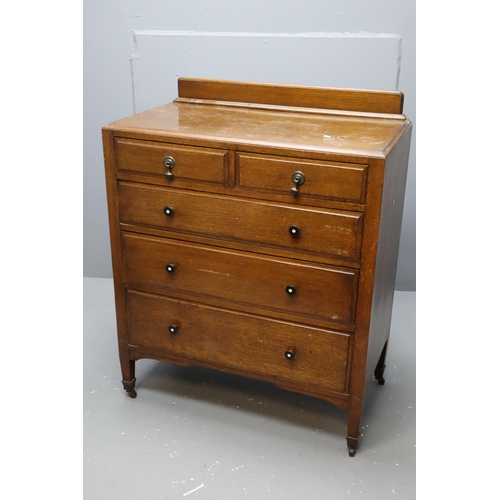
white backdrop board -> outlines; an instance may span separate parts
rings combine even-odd
[[[155,30],[138,30],[133,32],[134,46],[131,63],[135,112],[139,112],[169,102],[177,96],[177,80],[179,76],[279,83],[393,90],[398,88],[400,38],[391,34],[366,34],[353,35],[312,33],[296,34],[258,33],[208,33]]]

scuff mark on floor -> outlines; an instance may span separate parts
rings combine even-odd
[[[188,492],[184,493],[183,496],[186,496],[202,488],[203,486],[204,488],[204,483],[201,484],[201,485]]]

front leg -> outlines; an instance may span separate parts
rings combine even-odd
[[[359,430],[360,426],[362,410],[362,402],[354,398],[351,402],[348,412],[348,428],[347,437],[346,437],[349,455],[350,457],[354,457],[358,448],[359,434],[360,434]]]
[[[347,440],[348,452],[350,457],[354,457],[356,453],[358,446],[358,438],[354,438],[347,436]]]
[[[135,390],[135,385],[136,381],[135,374],[135,360],[130,359],[129,350],[125,347],[120,345],[119,352],[120,362],[122,374],[122,383],[124,388],[128,394],[132,398],[136,398],[137,394]]]

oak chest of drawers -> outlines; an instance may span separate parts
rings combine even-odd
[[[147,358],[185,365],[195,364],[269,381],[287,389],[327,400],[348,411],[347,443],[351,457],[356,452],[365,390],[376,380],[383,385],[384,362],[388,343],[411,130],[411,124],[402,113],[402,93],[264,84],[180,78],[178,98],[174,102],[104,126],[103,135],[120,361],[125,391],[135,398],[135,361]]]

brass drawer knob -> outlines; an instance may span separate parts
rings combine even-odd
[[[285,351],[285,358],[289,360],[293,360],[295,356],[295,351],[291,349]]]
[[[174,208],[172,207],[167,207],[169,206],[165,207],[164,208],[164,212],[166,216],[171,217],[174,215]]]
[[[178,330],[178,326],[174,324],[168,327],[169,333],[173,335],[177,334]]]
[[[304,183],[306,179],[305,180],[305,175],[302,171],[297,171],[292,174],[292,180],[294,184],[294,185],[291,189],[291,194],[295,196],[297,196],[299,193],[298,187]]]
[[[286,293],[289,295],[294,295],[296,292],[296,288],[292,285],[287,285],[286,288]]]
[[[169,156],[168,156],[164,158],[164,165],[167,169],[167,171],[165,175],[168,179],[172,179],[173,175],[171,171],[175,166],[175,161],[173,157]]]
[[[176,267],[174,264],[167,264],[166,267],[167,272],[169,273],[173,273],[175,271]]]
[[[293,225],[289,227],[289,234],[294,237],[299,237],[300,235],[300,230],[297,226],[293,226]]]

